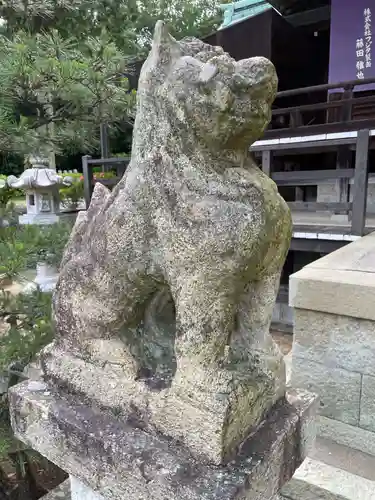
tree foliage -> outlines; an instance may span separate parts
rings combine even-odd
[[[124,75],[126,71],[126,59],[113,42],[104,34],[99,38],[88,37],[85,41],[78,44],[77,39],[63,39],[56,29],[47,33],[40,33],[31,36],[26,32],[18,32],[10,39],[3,37],[0,41],[0,94],[1,98],[0,113],[0,142],[8,145],[8,150],[16,151],[44,153],[57,145],[63,148],[72,147],[87,149],[97,133],[98,123],[116,119],[125,120],[132,113],[133,93],[129,92],[128,80]]]
[[[111,124],[132,121],[134,94],[129,87],[128,79],[130,63],[142,57],[149,46],[154,25],[159,18],[168,22],[174,34],[179,37],[187,35],[203,36],[215,28],[219,19],[215,0],[110,0],[3,0],[0,5],[0,16],[4,21],[2,28],[3,34],[0,38],[0,150],[4,152],[29,153],[44,153],[52,148],[56,151],[69,149],[88,152],[97,146],[99,123],[104,122]]]
[[[51,313],[51,301],[50,294],[42,292],[38,289],[33,292],[23,293],[13,295],[4,289],[0,279],[0,378],[4,369],[13,362],[28,363],[42,347],[52,339],[53,333],[53,327]],[[36,226],[38,225],[0,227],[0,278],[11,278],[22,282],[26,281],[27,270],[34,269],[38,263],[44,262],[59,267],[64,250],[71,233],[71,224],[59,223],[51,226]],[[6,323],[10,326],[5,332],[1,332],[1,326]]]
[[[34,33],[56,29],[67,39],[73,35],[84,40],[87,35],[100,36],[103,29],[110,33],[117,46],[128,54],[133,54],[139,50],[139,44],[146,44],[150,42],[152,30],[157,20],[162,19],[168,23],[173,34],[179,37],[188,36],[196,36],[200,37],[208,34],[216,28],[220,20],[217,0],[147,0],[3,0],[0,6],[0,17],[6,20],[6,31],[10,37],[15,31],[24,30]]]

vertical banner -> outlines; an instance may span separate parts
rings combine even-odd
[[[375,60],[373,57],[373,26],[375,22],[375,0],[331,0],[331,23],[330,46],[329,79],[329,83],[337,83],[351,80],[375,77]],[[375,89],[375,83],[361,87],[358,86],[356,90],[364,90]]]

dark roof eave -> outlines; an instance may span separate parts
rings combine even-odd
[[[328,6],[330,5],[330,0],[268,0],[269,3],[283,15],[289,15],[304,11],[311,10],[321,7]]]

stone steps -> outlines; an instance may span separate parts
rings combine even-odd
[[[292,480],[283,488],[281,498],[285,500],[375,500],[375,458],[359,451],[340,445],[326,439],[318,438],[316,449],[313,453],[296,472]]]

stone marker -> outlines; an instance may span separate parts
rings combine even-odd
[[[307,390],[319,391],[321,402],[319,412],[320,434],[339,443],[375,456],[375,307],[375,233],[372,233],[310,264],[291,276],[289,292],[290,305],[295,308],[295,321],[291,379],[294,387],[301,387]]]
[[[294,472],[309,448],[314,397],[308,394],[285,393],[285,367],[281,354],[268,332],[283,264],[289,247],[292,228],[290,212],[272,180],[261,172],[247,153],[249,145],[260,137],[269,121],[278,81],[273,65],[263,57],[236,62],[220,48],[192,39],[176,42],[161,22],[157,23],[153,47],[140,76],[131,165],[112,193],[97,183],[88,212],[79,215],[64,257],[54,299],[56,341],[42,352],[41,359],[46,384],[27,382],[10,391],[14,432],[73,476],[72,496],[85,489],[84,498],[123,499],[271,499]]]

